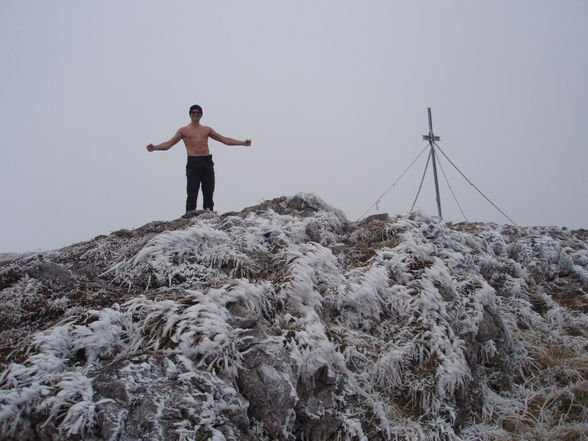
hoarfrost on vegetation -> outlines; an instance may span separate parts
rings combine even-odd
[[[169,224],[155,223],[40,256],[28,256],[0,267],[0,296],[11,320],[3,335],[18,329],[39,329],[0,376],[0,429],[3,438],[50,439],[57,432],[62,439],[299,440],[444,440],[581,439],[587,435],[587,274],[588,254],[585,240],[564,229],[500,227],[486,224],[448,224],[422,213],[393,219],[375,218],[356,223],[347,222],[343,214],[309,193],[280,199],[222,216],[206,213]],[[31,324],[31,302],[43,302],[53,312]],[[79,293],[85,289],[90,297],[110,293],[110,304],[99,307]]]

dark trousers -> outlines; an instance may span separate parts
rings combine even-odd
[[[207,156],[188,156],[186,168],[187,186],[187,190],[186,211],[195,210],[196,208],[198,193],[201,185],[203,196],[203,208],[213,210],[214,205],[213,196],[215,185],[215,180],[214,165],[211,154]]]

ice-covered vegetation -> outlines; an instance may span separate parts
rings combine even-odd
[[[238,213],[199,213],[170,223],[155,222],[133,231],[124,230],[70,247],[0,263],[0,325],[2,373],[0,377],[0,438],[10,440],[227,440],[411,440],[588,440],[588,256],[586,232],[560,228],[499,226],[491,224],[449,224],[421,213],[392,218],[377,216],[354,223],[312,194],[271,200]]]

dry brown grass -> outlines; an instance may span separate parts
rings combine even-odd
[[[503,415],[501,422],[503,428],[512,434],[515,440],[523,439],[547,441],[578,440],[588,440],[588,358],[588,354],[560,339],[548,338],[537,331],[527,330],[520,333],[530,357],[530,362],[526,367],[526,377],[531,380],[527,385],[528,394],[522,401],[517,411],[510,416]]]

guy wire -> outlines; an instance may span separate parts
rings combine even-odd
[[[451,186],[442,165],[442,161],[438,161],[440,167],[446,183],[458,207],[466,222],[469,222]]]
[[[419,154],[404,171],[396,181],[388,187],[388,189],[383,193],[382,194],[357,220],[358,221],[362,219],[366,213],[368,213],[375,205],[379,203],[382,198],[391,190],[408,171],[420,157],[424,152],[426,150],[430,147],[426,146]]]
[[[493,206],[504,216],[513,224],[518,227],[519,225],[515,222],[507,215],[495,204],[478,189],[459,169],[444,152],[438,145],[437,143],[433,143],[439,150],[443,155],[451,164],[462,176],[471,186],[475,189]]]
[[[429,151],[429,153],[427,161],[425,167],[420,183],[417,193],[410,210],[409,212],[412,212],[420,194],[429,164],[431,157],[431,151]]]

